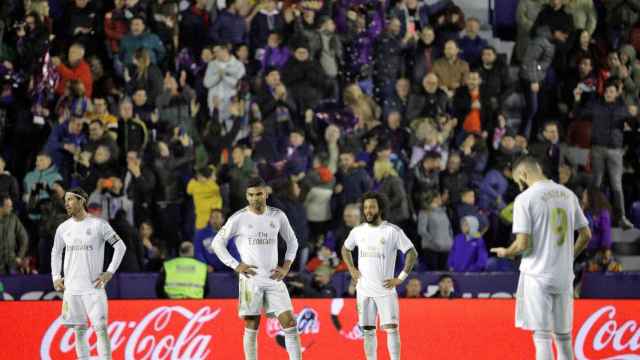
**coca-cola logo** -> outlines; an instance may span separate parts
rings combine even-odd
[[[113,354],[123,349],[124,359],[145,360],[149,359],[198,360],[208,359],[210,352],[211,335],[201,334],[201,330],[204,325],[213,321],[221,312],[220,308],[215,309],[205,306],[194,312],[180,306],[160,306],[149,312],[139,321],[115,320],[107,326]],[[73,330],[63,326],[62,317],[58,317],[49,327],[43,337],[40,349],[40,357],[44,360],[58,359],[67,354],[75,354],[75,338]],[[96,346],[96,339],[92,329],[89,329],[89,342],[92,353]]]
[[[575,342],[575,357],[580,360],[592,359],[615,360],[640,360],[640,355],[637,351],[640,350],[640,328],[636,320],[618,321],[616,318],[616,306],[609,305],[601,308],[589,316],[585,321],[578,332]]]

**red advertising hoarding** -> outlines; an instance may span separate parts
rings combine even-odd
[[[109,329],[114,359],[156,360],[242,359],[242,323],[237,317],[237,300],[172,301],[152,300],[110,300]],[[401,330],[403,359],[532,359],[534,351],[529,333],[514,328],[514,302],[510,300],[401,300]],[[0,338],[3,342],[1,359],[74,359],[74,334],[60,324],[60,301],[43,301],[25,302],[17,301],[0,303]],[[580,300],[575,303],[574,342],[576,359],[640,359],[640,302],[619,300],[606,301]],[[353,299],[315,300],[294,300],[305,359],[363,359],[361,334],[356,324],[355,303]],[[288,359],[287,354],[279,343],[280,329],[276,321],[263,319],[259,339],[259,359]],[[379,333],[379,359],[387,359],[384,333]],[[95,334],[90,339],[92,354],[95,354]]]

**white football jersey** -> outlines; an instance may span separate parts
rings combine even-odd
[[[294,261],[298,247],[298,241],[286,215],[279,209],[268,206],[263,214],[257,214],[249,211],[248,207],[238,211],[230,217],[214,238],[212,245],[216,254],[224,264],[235,269],[240,263],[230,255],[226,248],[229,239],[235,237],[236,246],[243,263],[257,267],[255,278],[263,280],[270,281],[271,271],[277,267],[278,261],[278,233],[285,240],[287,248],[284,260]]]
[[[516,197],[513,212],[513,233],[529,234],[530,247],[523,255],[519,271],[528,275],[537,277],[547,285],[559,289],[564,289],[571,287],[574,277],[573,267],[574,257],[574,232],[579,229],[588,226],[588,222],[582,210],[575,194],[569,189],[550,180],[538,181],[528,189]]]
[[[353,228],[345,241],[344,245],[349,251],[358,246],[358,266],[361,276],[356,285],[356,290],[362,295],[370,297],[377,297],[390,295],[396,293],[395,288],[387,290],[384,286],[384,280],[393,278],[398,249],[404,254],[414,246],[401,228],[386,221],[376,226],[365,223]]]
[[[72,217],[57,227],[52,252],[52,271],[53,281],[61,278],[60,269],[63,248],[65,252],[64,259],[64,281],[65,291],[73,295],[81,295],[95,291],[94,283],[103,271],[105,243],[108,242],[112,245],[121,240],[110,225],[102,219],[92,216],[87,216],[84,220],[78,221]],[[121,259],[122,255],[114,254],[114,258],[108,270],[112,273],[116,271]]]

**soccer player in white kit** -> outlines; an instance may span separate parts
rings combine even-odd
[[[490,250],[500,257],[512,257],[522,254],[519,280],[516,298],[516,327],[532,331],[537,360],[553,360],[552,341],[554,336],[559,360],[573,360],[571,337],[573,317],[573,261],[586,247],[591,237],[588,221],[582,211],[577,197],[571,190],[546,178],[536,158],[526,156],[516,162],[513,167],[513,178],[524,191],[515,198],[513,214],[513,232],[516,238],[509,248],[494,248]],[[574,230],[580,233],[574,246]]]
[[[51,255],[52,275],[55,291],[64,291],[62,309],[63,324],[74,329],[76,337],[76,351],[78,359],[90,359],[90,354],[87,333],[89,319],[97,337],[97,348],[100,359],[111,359],[110,343],[107,332],[107,322],[108,308],[105,287],[119,266],[126,250],[124,243],[107,222],[102,219],[90,215],[86,212],[87,194],[80,187],[65,192],[65,207],[70,218],[57,227]],[[104,261],[104,248],[106,242],[114,247],[113,258],[106,272],[102,272]],[[64,279],[61,275],[63,249],[65,251],[64,268]]]
[[[246,196],[249,205],[233,214],[216,235],[212,243],[213,250],[223,263],[239,273],[239,316],[244,319],[245,327],[243,341],[245,360],[257,360],[257,336],[262,308],[266,315],[277,317],[285,333],[285,346],[291,360],[301,360],[301,349],[296,320],[293,315],[293,308],[287,288],[283,281],[295,258],[298,247],[298,241],[286,215],[281,210],[265,205],[268,196],[266,183],[259,176],[249,179]],[[285,240],[287,248],[282,266],[278,267],[278,233]],[[234,237],[241,260],[239,261],[231,256],[226,247],[229,239]]]
[[[356,288],[357,306],[360,326],[363,330],[365,356],[367,360],[376,360],[377,354],[376,321],[379,316],[381,328],[387,333],[387,345],[391,360],[400,360],[399,309],[398,296],[395,288],[403,282],[411,271],[417,259],[417,253],[413,245],[401,228],[383,220],[385,205],[384,196],[378,193],[371,192],[363,195],[362,202],[363,213],[365,222],[351,230],[341,250],[343,258],[348,267],[352,277],[356,282]],[[397,278],[393,277],[398,249],[406,254],[404,268]],[[354,265],[351,251],[358,246],[358,269]]]

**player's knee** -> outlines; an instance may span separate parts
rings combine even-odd
[[[256,330],[259,328],[260,321],[260,317],[258,316],[246,316],[244,317],[245,327],[249,329]]]
[[[382,326],[383,330],[388,333],[393,333],[397,332],[397,325],[395,324],[387,324]]]
[[[533,335],[535,339],[546,340],[551,340],[552,338],[552,334],[550,331],[546,331],[536,330]]]
[[[555,338],[559,341],[570,341],[571,339],[571,334],[569,333],[555,333]]]
[[[376,327],[374,326],[363,326],[362,328],[364,332],[369,331],[374,331],[375,333]]]

